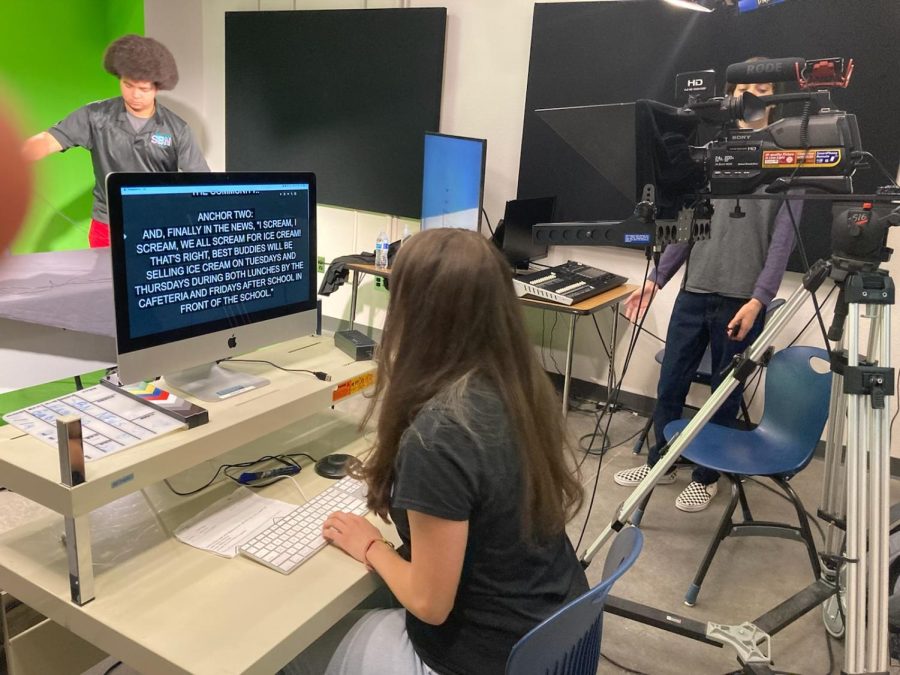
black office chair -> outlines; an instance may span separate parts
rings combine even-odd
[[[712,362],[711,349],[707,346],[693,379],[694,383],[711,386],[712,372]],[[647,422],[633,448],[633,454],[640,454],[641,450],[647,439],[653,423],[653,417],[652,412],[648,417]],[[750,429],[752,425],[750,414],[746,401],[742,396],[740,403],[741,413],[745,429]],[[781,298],[774,298],[766,309],[766,319],[770,317],[772,312],[787,302]],[[655,359],[661,366],[665,353],[664,348],[655,353]],[[685,408],[698,409],[694,406],[685,404]]]

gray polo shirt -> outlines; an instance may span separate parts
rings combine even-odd
[[[61,144],[63,152],[72,147],[82,147],[90,151],[95,176],[93,218],[104,223],[109,223],[105,179],[110,172],[165,172],[186,171],[191,172],[210,171],[186,121],[157,102],[155,113],[139,131],[135,132],[128,118],[122,96],[91,103],[76,110],[47,131]]]

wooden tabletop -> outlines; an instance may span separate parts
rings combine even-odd
[[[638,286],[631,284],[624,284],[605,292],[571,305],[565,305],[528,297],[519,297],[520,301],[526,306],[569,314],[586,315],[593,313],[603,308],[618,302],[632,293]],[[361,263],[346,263],[347,268],[353,271],[389,278],[391,274],[391,269],[378,269],[373,264]]]

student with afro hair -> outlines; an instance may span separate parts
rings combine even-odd
[[[28,139],[23,148],[24,157],[32,162],[57,152],[63,152],[73,147],[81,147],[90,151],[95,176],[94,199],[89,241],[91,247],[109,246],[109,225],[105,179],[109,172],[141,172],[210,171],[187,123],[177,115],[156,101],[157,91],[173,89],[178,81],[178,71],[173,55],[166,47],[154,39],[135,35],[126,35],[109,44],[103,59],[104,68],[119,79],[121,96],[90,103],[76,110],[51,128]]]

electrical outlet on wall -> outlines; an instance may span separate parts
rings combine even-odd
[[[387,292],[388,290],[387,286],[385,282],[385,278],[380,276],[375,276],[374,281],[375,288],[382,291]]]
[[[325,260],[324,256],[317,256],[317,273],[325,273]]]

